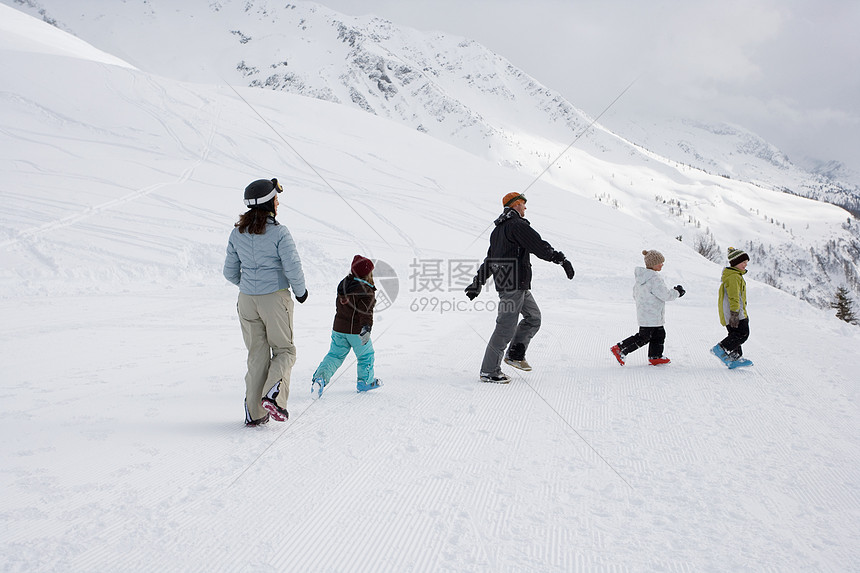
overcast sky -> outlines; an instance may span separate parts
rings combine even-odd
[[[632,80],[637,82],[600,121],[612,129],[624,118],[674,116],[726,121],[745,126],[781,148],[793,161],[803,164],[804,157],[841,160],[860,173],[860,1],[856,0],[663,0],[318,0],[323,5],[352,16],[374,14],[398,24],[426,31],[442,31],[475,39],[502,56],[591,115],[597,116]]]

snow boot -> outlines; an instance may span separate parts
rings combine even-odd
[[[510,346],[504,358],[504,362],[518,369],[531,372],[532,368],[525,359],[526,348],[524,343],[517,343]]]
[[[529,364],[524,358],[521,360],[516,360],[509,357],[505,357],[504,360],[505,363],[518,369],[525,371],[530,371],[533,369]]]
[[[510,383],[511,379],[505,374],[503,372],[499,372],[495,374],[480,372],[480,378],[481,382],[490,383],[506,384]]]
[[[289,415],[287,410],[277,405],[276,399],[280,392],[282,381],[280,379],[262,399],[261,404],[262,407],[269,412],[270,416],[276,421],[282,422],[288,419]]]
[[[667,364],[671,362],[670,359],[664,356],[659,356],[661,357],[649,358],[649,363],[656,366],[658,365]]]
[[[725,360],[724,359],[726,355],[726,352],[722,347],[720,344],[717,344],[709,351],[721,360]]]
[[[613,355],[622,367],[625,365],[625,359],[626,355],[620,350],[620,346],[617,344],[612,346],[610,350]]]
[[[311,393],[313,394],[315,390],[315,385],[317,388],[317,398],[320,398],[327,383],[322,376],[318,376],[312,380]]]
[[[741,367],[745,367],[753,365],[752,361],[744,358],[737,353],[731,352],[733,353],[726,353],[720,358],[723,362],[729,369],[733,369]]]
[[[265,424],[269,421],[270,416],[267,412],[262,418],[256,420],[252,419],[249,411],[245,403],[245,427],[254,427],[259,426]]]
[[[727,367],[730,369],[734,369],[736,368],[752,366],[753,362],[750,360],[742,357],[738,357],[738,358],[727,363]]]
[[[261,406],[266,410],[267,410],[272,418],[277,421],[282,422],[287,420],[289,416],[288,411],[280,407],[272,400],[266,397],[262,398]]]
[[[373,390],[380,387],[383,383],[377,378],[370,383],[366,383],[362,380],[358,380],[357,385],[357,390],[359,393],[368,391]]]
[[[268,423],[271,415],[267,413],[265,416],[257,420],[252,420],[246,419],[245,424],[246,427],[256,427]]]

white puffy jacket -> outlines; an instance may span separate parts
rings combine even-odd
[[[664,282],[657,271],[643,267],[638,267],[634,269],[635,281],[633,292],[633,297],[637,305],[637,317],[639,326],[646,326],[650,327],[663,326],[665,314],[665,302],[675,300],[680,296],[678,291],[673,288],[667,288]]]

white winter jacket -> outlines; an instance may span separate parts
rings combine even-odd
[[[673,288],[667,288],[663,280],[657,271],[643,267],[638,267],[634,269],[635,281],[633,292],[633,297],[637,305],[637,317],[639,326],[654,327],[663,326],[665,313],[665,302],[679,299],[679,292]]]

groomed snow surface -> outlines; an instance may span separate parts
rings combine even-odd
[[[502,195],[532,181],[384,120],[318,101],[255,90],[240,90],[253,110],[225,86],[188,85],[96,61],[0,49],[0,172],[0,414],[0,571],[860,571],[860,418],[858,414],[857,329],[755,280],[755,260],[747,274],[752,335],[744,350],[756,366],[731,372],[707,352],[724,334],[715,309],[720,268],[653,226],[589,198],[538,183],[529,192],[528,217],[539,232],[572,260],[578,274],[569,282],[559,267],[536,259],[533,292],[543,312],[543,325],[528,353],[534,372],[514,371],[511,385],[481,384],[477,370],[495,319],[492,289],[469,304],[448,264],[479,262]],[[247,182],[277,176],[285,185],[279,219],[291,229],[303,259],[311,297],[295,312],[296,361],[289,400],[290,421],[245,429],[242,408],[245,353],[235,312],[236,289],[221,277],[224,249]],[[374,338],[381,389],[363,395],[355,392],[354,363],[349,360],[320,400],[311,400],[309,377],[328,348],[336,285],[356,252],[383,260],[398,273],[395,304],[377,314]],[[636,330],[631,277],[645,247],[666,254],[665,281],[685,286],[688,295],[667,305],[667,366],[651,367],[642,349],[620,368],[608,348]]]

